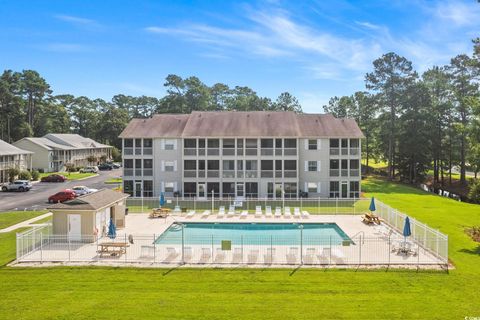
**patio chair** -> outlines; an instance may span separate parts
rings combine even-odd
[[[316,248],[310,247],[311,248],[306,248],[306,252],[304,256],[304,263],[309,264],[314,264],[315,260],[316,250]]]
[[[326,249],[330,250],[331,258],[337,263],[343,263],[346,257],[342,250],[338,248],[334,247],[330,248],[324,248],[324,250]]]
[[[205,210],[202,214],[202,218],[205,218],[209,216],[211,212],[210,210]]]
[[[305,218],[309,218],[310,215],[308,211],[302,211],[302,217]]]
[[[247,257],[248,264],[249,263],[256,263],[258,259],[259,251],[258,249],[251,249]]]
[[[173,213],[179,214],[180,212],[181,214],[181,210],[180,206],[176,205],[174,208]]]
[[[189,218],[193,217],[195,215],[196,211],[195,210],[191,210],[187,213],[186,217]]]
[[[291,218],[292,214],[291,216],[291,212],[290,207],[285,207],[284,210],[284,217],[287,218]]]
[[[177,257],[179,253],[177,251],[174,247],[168,247],[166,248],[167,252],[167,255],[166,260],[172,260]]]
[[[223,218],[225,215],[225,208],[224,206],[220,206],[219,209],[217,216],[219,218]]]
[[[275,210],[275,215],[274,213],[275,218],[278,218],[282,216],[281,209],[280,207],[276,207]]]
[[[265,209],[265,215],[268,219],[269,218],[273,217],[271,206],[266,206]]]
[[[233,217],[235,214],[235,206],[231,205],[230,207],[229,205],[229,209],[227,215],[229,217]]]
[[[200,262],[206,263],[204,262],[206,262],[210,259],[212,255],[211,252],[211,248],[207,248],[203,247],[205,248],[200,248],[202,249],[202,253],[200,258]]]
[[[267,248],[267,251],[265,255],[264,253],[264,259],[265,263],[270,264],[272,264],[274,261],[275,260],[276,248]]]
[[[262,212],[261,206],[256,206],[255,217],[257,218],[261,217],[263,213]]]
[[[298,251],[299,251],[298,247],[290,247],[286,256],[287,262],[287,263],[294,264],[299,263],[298,256]]]
[[[295,206],[293,216],[296,218],[300,218],[301,216],[300,208],[296,207]]]
[[[185,262],[191,260],[193,256],[193,252],[192,247],[184,247],[183,258]]]
[[[246,218],[248,215],[248,211],[247,210],[243,210],[241,213],[240,218]]]

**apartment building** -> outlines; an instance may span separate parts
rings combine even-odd
[[[363,134],[353,119],[337,119],[329,114],[297,114],[293,112],[233,112],[194,112],[190,114],[160,114],[148,119],[133,119],[120,136],[123,141],[123,182],[124,192],[136,197],[157,197],[162,191],[167,196],[206,198],[210,197],[253,198],[274,198],[319,197],[344,198],[359,197],[361,173],[361,140]]]
[[[10,168],[16,168],[20,170],[31,170],[31,158],[32,152],[18,148],[0,139],[0,183],[8,182],[9,178],[8,172]]]
[[[105,145],[88,138],[83,137],[77,134],[48,134],[42,137],[26,137],[14,143],[15,146],[33,152],[32,159],[32,165],[33,169],[40,170],[47,172],[51,172],[66,171],[67,164],[77,167],[81,167],[99,163],[102,156],[106,156],[107,160],[111,158],[111,146]],[[91,155],[96,159],[93,163],[88,160]]]

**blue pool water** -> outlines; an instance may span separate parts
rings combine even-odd
[[[326,245],[330,244],[335,245],[341,244],[345,241],[353,242],[337,224],[333,223],[305,223],[301,224],[291,223],[184,223],[183,225],[174,223],[162,234],[155,241],[156,244],[182,244],[182,234],[184,245],[193,244],[202,244],[213,243],[218,244],[225,240],[231,241],[233,245],[243,244],[246,245],[252,244],[259,245],[299,245],[302,241],[304,244],[317,245]]]

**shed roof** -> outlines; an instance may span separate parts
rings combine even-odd
[[[48,207],[47,209],[74,210],[97,210],[110,205],[125,198],[129,197],[129,195],[124,193],[119,192],[108,189],[102,189],[97,192],[81,196],[72,200],[67,201],[62,203],[58,203]]]

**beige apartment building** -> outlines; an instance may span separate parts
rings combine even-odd
[[[10,168],[16,168],[20,170],[31,170],[32,164],[32,152],[25,150],[21,149],[2,140],[0,140],[0,183],[8,182],[9,176],[8,172]]]

